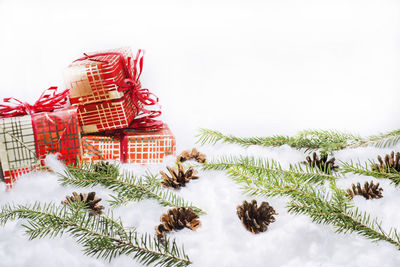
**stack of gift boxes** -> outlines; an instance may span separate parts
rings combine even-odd
[[[143,65],[143,54],[140,49],[134,57],[129,47],[89,54],[74,61],[65,71],[66,90],[60,93],[56,92],[57,88],[52,87],[45,91],[39,99],[32,105],[24,103],[12,98],[4,99],[4,103],[0,107],[0,156],[3,179],[10,189],[18,176],[44,166],[44,158],[50,153],[57,154],[65,164],[77,165],[83,161],[95,162],[100,161],[118,161],[124,163],[137,163],[142,164],[162,162],[164,157],[175,153],[175,138],[167,125],[156,119],[161,113],[158,109],[158,99],[147,89],[141,87],[140,78]]]

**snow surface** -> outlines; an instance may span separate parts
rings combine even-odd
[[[12,97],[33,102],[45,88],[55,85],[63,87],[63,68],[83,53],[127,45],[147,50],[142,83],[159,96],[164,112],[163,118],[175,133],[179,151],[193,147],[198,127],[204,127],[244,136],[283,134],[293,134],[300,130],[311,128],[335,129],[368,135],[398,129],[399,119],[400,49],[400,3],[395,0],[335,0],[193,1],[185,0],[163,1],[105,1],[34,1],[0,0],[0,97]],[[279,214],[266,233],[253,236],[242,227],[235,213],[235,207],[248,197],[242,195],[239,187],[220,172],[206,172],[178,193],[208,212],[201,217],[202,227],[195,232],[185,230],[173,234],[184,247],[196,266],[389,266],[399,266],[400,254],[392,245],[381,242],[374,244],[356,235],[334,235],[332,227],[313,224],[307,217],[286,214],[284,199],[267,199]],[[109,263],[83,256],[80,248],[72,239],[62,238],[28,241],[23,234],[20,221],[0,229],[0,266],[42,266],[136,266],[129,257],[121,257]],[[59,185],[55,175],[36,173],[22,177],[12,192],[3,193],[4,186],[0,184],[0,203],[31,203],[38,200],[58,202],[73,190],[86,191]],[[153,232],[161,214],[168,210],[149,200],[122,207],[115,211],[127,225],[134,225],[142,232]],[[381,179],[385,198],[368,201],[355,197],[357,205],[382,219],[385,226],[399,227],[398,190]],[[287,147],[267,149],[219,145],[200,149],[209,156],[228,154],[252,154],[278,159],[284,164],[303,160],[304,155]],[[335,153],[338,160],[371,159],[392,150],[364,148]],[[355,182],[371,179],[349,175],[339,183],[344,188]],[[99,187],[94,189],[106,200],[110,192]],[[145,171],[139,166],[123,166],[138,172]],[[153,173],[166,166],[153,166]]]

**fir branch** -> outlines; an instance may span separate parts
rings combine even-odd
[[[149,173],[140,178],[135,176],[130,172],[124,172],[123,174],[115,173],[111,175],[104,172],[96,172],[94,164],[86,164],[80,167],[68,166],[64,173],[59,174],[60,180],[63,185],[72,185],[80,187],[91,187],[97,185],[101,185],[116,192],[118,196],[112,196],[111,204],[115,206],[125,204],[130,201],[139,201],[145,199],[155,199],[160,205],[170,207],[181,207],[192,208],[198,215],[206,213],[201,209],[192,205],[192,203],[186,201],[181,197],[169,190],[164,190],[161,185],[159,179],[155,176]]]
[[[248,170],[242,166],[234,166],[227,171],[228,175],[234,180],[239,183],[244,184],[243,188],[246,193],[252,196],[274,197],[279,196],[285,196],[290,198],[288,205],[289,212],[296,214],[304,214],[308,216],[315,222],[321,224],[328,224],[336,227],[336,232],[341,233],[354,232],[374,241],[386,241],[394,245],[400,250],[400,237],[396,229],[391,229],[387,233],[382,227],[382,223],[375,218],[373,219],[366,213],[353,208],[352,204],[343,190],[337,188],[333,182],[330,185],[332,193],[328,193],[322,188],[316,187],[296,175],[288,176],[284,176],[283,179],[275,177],[270,178],[262,177],[253,177]]]
[[[7,222],[19,219],[26,219],[28,224],[23,225],[30,239],[61,236],[67,233],[78,240],[76,241],[83,246],[85,254],[99,258],[111,260],[116,257],[122,255],[130,255],[136,260],[144,265],[165,266],[187,266],[191,263],[183,248],[179,248],[174,240],[168,240],[162,245],[158,239],[147,234],[140,234],[133,230],[125,228],[120,220],[115,220],[112,216],[89,216],[86,211],[83,205],[75,204],[62,207],[51,204],[42,205],[38,202],[33,205],[6,205],[1,208],[0,215],[0,225],[5,225]]]
[[[217,131],[206,129],[200,129],[200,133],[197,135],[198,139],[197,143],[206,144],[214,144],[218,142],[228,143],[241,145],[245,147],[252,145],[271,147],[276,147],[284,145],[288,145],[293,148],[298,149],[304,149],[305,151],[320,150],[324,153],[330,153],[333,151],[349,148],[354,148],[372,145],[378,147],[387,147],[397,145],[400,141],[400,130],[397,130],[384,134],[362,138],[357,135],[335,131],[319,130],[307,130],[300,132],[294,136],[283,136],[279,135],[268,137],[238,137],[231,135],[226,135]]]
[[[398,129],[385,134],[381,134],[369,137],[364,140],[362,140],[359,142],[349,146],[349,148],[355,148],[365,146],[369,146],[371,145],[380,148],[385,148],[394,146],[400,142],[400,129]]]
[[[392,168],[391,173],[381,172],[382,171],[372,170],[369,165],[374,163],[371,160],[368,165],[367,161],[363,164],[360,162],[353,163],[353,161],[349,162],[342,162],[341,172],[345,174],[346,173],[351,173],[359,175],[375,177],[376,178],[383,178],[390,179],[392,183],[397,187],[400,183],[400,173],[393,169]]]
[[[311,183],[321,183],[327,180],[333,181],[339,177],[339,174],[328,174],[316,168],[312,168],[306,165],[296,164],[290,164],[288,169],[283,169],[279,162],[270,159],[258,158],[246,156],[241,156],[237,157],[222,157],[218,159],[210,160],[201,166],[203,170],[226,170],[235,167],[240,167],[247,172],[249,176],[262,178],[263,177],[273,178],[274,177],[288,177],[295,176]]]
[[[207,144],[214,144],[220,141],[224,143],[228,143],[237,144],[247,147],[251,145],[274,146],[281,146],[285,144],[291,143],[291,138],[284,136],[262,137],[251,137],[247,138],[241,137],[236,137],[232,135],[225,135],[220,132],[214,130],[204,129],[200,129],[200,134],[197,135],[198,139],[197,143],[201,143],[202,145]]]

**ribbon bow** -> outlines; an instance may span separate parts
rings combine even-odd
[[[67,103],[68,96],[70,91],[71,90],[67,89],[60,93],[56,93],[58,87],[51,87],[44,91],[36,102],[32,105],[26,102],[23,102],[17,99],[13,98],[4,98],[3,100],[4,104],[0,104],[0,118],[4,118],[20,116],[42,112],[50,112],[64,107]]]
[[[98,53],[90,55],[84,54],[85,56],[74,61],[90,60],[107,63],[107,61],[93,58],[97,57],[108,56],[112,55],[116,56],[121,63],[126,78],[121,81],[102,80],[105,84],[113,84],[117,86],[119,92],[130,92],[132,96],[133,102],[139,113],[139,115],[132,123],[129,127],[155,129],[163,127],[163,122],[153,119],[161,115],[161,111],[151,110],[146,109],[142,106],[152,106],[158,104],[158,97],[156,96],[147,89],[142,87],[139,79],[142,73],[143,65],[143,59],[144,51],[139,49],[133,62],[133,70],[131,64],[131,57],[125,58],[122,53],[116,52],[110,52]]]

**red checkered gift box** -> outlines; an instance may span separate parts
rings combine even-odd
[[[122,82],[131,75],[126,72],[133,74],[135,65],[133,59],[133,55],[131,49],[127,47],[105,51],[102,53],[96,53],[98,56],[89,57],[76,61],[69,65],[65,73],[65,78],[66,88],[71,89],[70,98],[71,104],[78,104],[82,105],[86,104],[100,102],[120,98],[125,94],[119,90],[118,84]],[[124,64],[124,62],[120,59],[118,54],[103,54],[107,52],[115,52],[121,54],[130,67],[128,69]]]
[[[56,88],[49,88],[33,106],[19,101],[15,104],[0,105],[0,142],[0,156],[3,178],[8,186],[11,188],[17,177],[39,167],[48,153],[55,153],[59,155],[61,160],[68,164],[74,164],[80,161],[81,153],[81,144],[77,113],[76,108],[71,107],[55,111],[51,111],[57,108],[61,108],[66,102],[68,91],[58,94],[55,93]],[[5,102],[10,102],[10,99],[5,99]],[[29,115],[20,116],[24,114],[31,113]]]
[[[83,159],[88,161],[111,160],[119,160],[124,163],[137,163],[142,164],[157,163],[161,163],[166,155],[175,155],[176,151],[176,141],[174,135],[165,123],[160,129],[124,129],[123,131],[119,131],[119,136],[95,135],[91,135],[83,136],[82,140],[83,150]]]
[[[123,98],[104,102],[100,103],[94,103],[82,106],[78,106],[78,113],[80,126],[83,133],[91,133],[124,128],[128,127],[138,113],[137,108],[133,105],[132,101],[132,97],[130,94],[126,94]]]
[[[158,99],[149,90],[141,87],[140,78],[143,66],[143,55],[142,50],[138,51],[134,60],[130,48],[122,48],[120,49],[110,50],[89,55],[74,61],[68,68],[66,72],[66,79],[67,87],[71,89],[70,100],[71,104],[78,106],[79,121],[83,133],[91,133],[125,128],[131,125],[132,121],[137,117],[137,121],[132,126],[140,124],[160,115],[161,111],[150,110],[143,108],[146,106],[157,105]]]
[[[90,161],[92,162],[108,160],[121,161],[120,144],[120,138],[118,137],[106,135],[86,135],[82,137],[82,142],[83,154],[82,159],[86,161]]]

